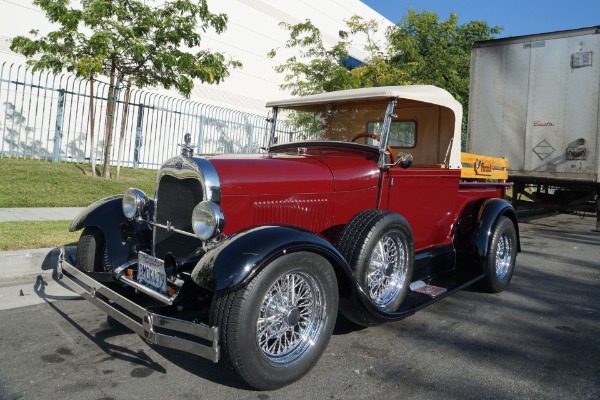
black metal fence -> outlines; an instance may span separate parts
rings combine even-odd
[[[72,162],[89,162],[94,149],[97,162],[103,160],[108,83],[94,81],[94,124],[95,140],[92,144],[90,132],[89,81],[65,74],[55,75],[49,72],[32,73],[29,67],[4,62],[0,67],[0,157],[12,156]],[[117,90],[112,149],[110,156],[111,164],[136,167],[156,168],[169,157],[178,153],[177,146],[182,140],[185,133],[190,132],[198,152],[206,154],[233,153],[255,153],[268,144],[270,125],[267,121],[267,112],[262,116],[161,94],[146,90],[131,89],[127,115],[123,114],[125,89]]]

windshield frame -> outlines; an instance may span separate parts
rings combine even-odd
[[[366,144],[356,143],[365,146],[376,149],[379,153],[378,162],[379,167],[382,168],[388,165],[386,161],[389,157],[388,145],[390,138],[390,129],[392,124],[392,120],[396,117],[393,112],[397,102],[397,98],[388,98],[387,107],[382,109],[383,117],[383,123],[378,146]],[[269,145],[269,149],[293,147],[296,142],[301,148],[303,143],[309,143],[316,145],[326,146],[329,142],[336,147],[340,147],[340,143],[354,143],[350,141],[322,140],[308,140],[284,143],[277,143],[277,126],[280,122],[279,117],[280,111],[280,106],[272,106],[272,116],[268,121],[272,123],[270,132]],[[325,103],[315,104],[311,107],[301,106],[303,107],[286,106],[281,108],[302,111],[317,112],[319,107],[334,107],[343,107],[348,109],[352,109],[352,102],[337,102],[333,103]]]

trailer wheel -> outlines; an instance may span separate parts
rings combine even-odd
[[[107,261],[104,234],[98,229],[89,227],[84,229],[81,235],[77,246],[76,259],[77,267],[81,270],[87,272],[104,272],[108,264]]]
[[[210,325],[219,327],[222,359],[245,383],[259,390],[272,390],[289,384],[301,378],[314,366],[323,352],[331,336],[336,318],[338,302],[338,288],[335,273],[330,263],[318,254],[299,252],[282,256],[263,269],[247,286],[227,294],[215,293],[210,312]]]
[[[414,248],[413,237],[408,222],[400,215],[392,212],[380,210],[367,210],[358,214],[347,224],[338,241],[338,248],[351,267],[359,283],[375,305],[384,312],[395,312],[407,294],[414,267]]]
[[[501,292],[509,286],[515,267],[517,247],[517,240],[515,227],[513,222],[509,217],[501,216],[493,227],[489,247],[489,251],[487,255],[484,267],[485,279],[482,281],[483,289],[490,292],[495,293]]]

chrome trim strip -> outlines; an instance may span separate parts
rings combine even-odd
[[[276,128],[277,121],[278,115],[278,107],[274,106],[276,107],[273,107],[273,116],[271,120],[271,122],[268,117],[266,121],[272,123],[271,127],[269,144],[269,148],[276,144],[275,142]]]
[[[210,360],[217,364],[220,357],[220,351],[218,343],[218,328],[189,322],[170,318],[151,313],[148,313],[143,319],[142,325],[144,330],[143,336],[147,340],[158,345],[191,353]],[[191,335],[200,337],[212,341],[212,346],[204,346],[192,341],[162,334],[155,331],[156,326],[170,330],[174,332],[182,332]]]
[[[137,260],[131,260],[114,269],[113,270],[112,272],[113,276],[117,278],[125,272],[122,272],[131,266],[137,264]]]
[[[382,128],[380,139],[380,145],[379,149],[380,155],[378,166],[383,169],[386,165],[386,156],[388,152],[387,149],[389,140],[389,136],[392,123],[392,119],[396,117],[396,116],[393,112],[396,105],[397,101],[396,99],[391,99],[387,107]]]
[[[198,166],[201,173],[201,180],[205,190],[205,200],[214,202],[220,205],[221,201],[221,185],[219,177],[217,172],[214,166],[208,159],[200,157],[194,157],[194,160]]]
[[[149,312],[145,309],[89,277],[66,261],[64,257],[64,250],[61,250],[57,267],[57,276],[66,286],[133,331],[150,342],[164,347],[171,348],[191,353],[210,360],[215,363],[219,362],[220,353],[218,341],[219,331],[217,327],[211,327],[205,324],[176,319]],[[210,346],[190,340],[180,338],[166,334],[156,332],[156,328],[166,329],[175,333],[179,332],[211,342]],[[111,303],[117,304],[140,319],[137,321],[115,308]],[[63,274],[64,270],[68,274]]]

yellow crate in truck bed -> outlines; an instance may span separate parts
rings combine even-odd
[[[508,174],[507,170],[508,162],[507,158],[499,158],[462,152],[461,153],[461,162],[462,166],[461,177],[463,179],[476,179],[495,180],[503,182],[506,182],[508,178]]]

